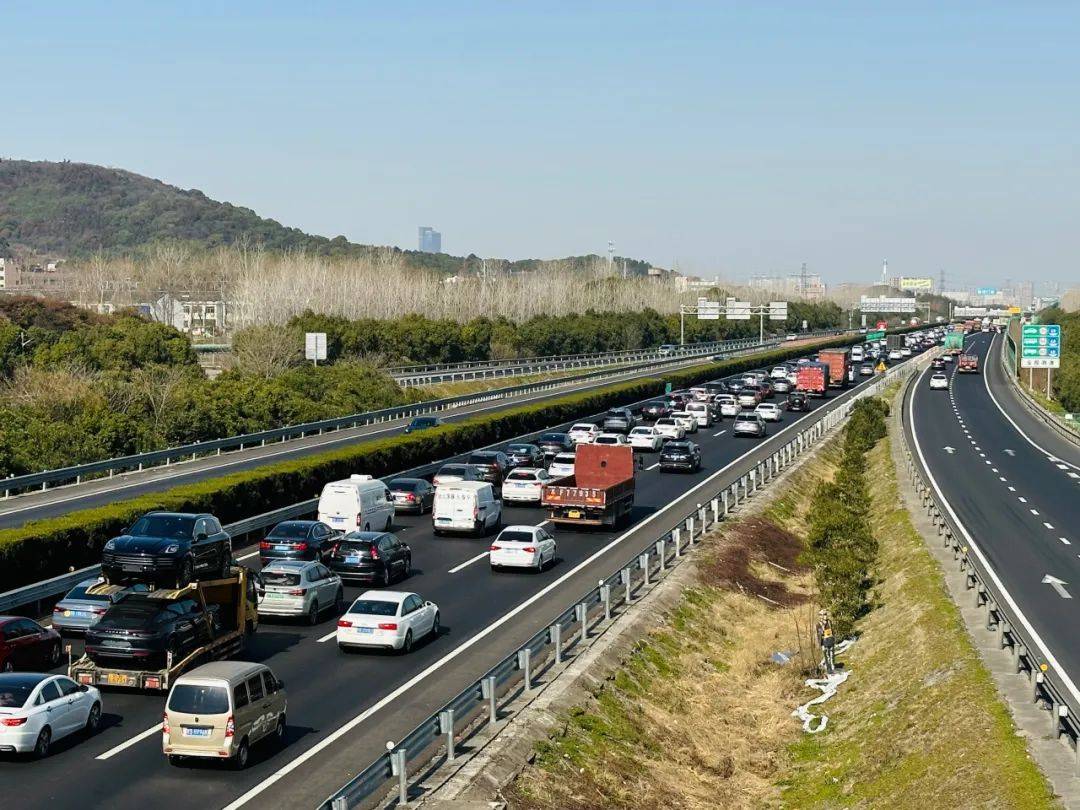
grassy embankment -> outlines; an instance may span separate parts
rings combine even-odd
[[[944,588],[940,571],[901,507],[887,438],[868,454],[873,529],[880,542],[874,608],[858,624],[859,640],[840,661],[854,671],[840,693],[823,707],[831,720],[825,733],[807,736],[790,714],[793,707],[815,695],[801,685],[809,670],[808,631],[814,610],[812,574],[800,561],[809,495],[820,480],[832,477],[840,455],[837,441],[813,464],[799,469],[762,516],[723,526],[699,564],[698,585],[687,592],[681,607],[632,652],[619,671],[589,703],[567,712],[557,733],[539,747],[534,764],[511,786],[507,796],[513,808],[794,807],[1051,807],[1055,804],[1048,786],[1027,753]],[[769,662],[774,650],[797,651],[804,649],[788,666]]]

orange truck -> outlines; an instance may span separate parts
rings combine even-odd
[[[632,511],[635,487],[633,450],[630,446],[579,444],[576,450],[574,474],[542,487],[541,504],[549,510],[549,518],[553,523],[568,526],[593,526],[614,527]]]
[[[959,356],[957,371],[959,373],[978,373],[978,356],[971,354],[963,354]]]
[[[813,396],[826,397],[830,371],[828,365],[819,361],[798,365],[796,372],[796,390]]]
[[[850,358],[850,351],[846,348],[827,348],[819,351],[818,356],[819,362],[825,363],[829,369],[829,386],[834,387],[846,386],[849,380]]]

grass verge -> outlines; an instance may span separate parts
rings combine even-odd
[[[680,607],[638,647],[587,704],[571,709],[507,793],[510,807],[540,810],[613,807],[982,807],[1037,808],[1057,806],[1047,783],[1030,758],[944,587],[941,573],[900,504],[888,438],[869,453],[867,474],[874,506],[873,529],[880,542],[873,610],[858,625],[859,640],[840,661],[854,672],[837,696],[823,707],[831,719],[825,733],[806,736],[789,712],[813,695],[801,685],[812,656],[804,648],[813,611],[812,576],[799,564],[809,493],[834,474],[840,455],[838,441],[784,483],[761,517],[729,525],[711,539],[713,550],[699,561],[699,586],[688,591]],[[769,656],[777,650],[797,653],[792,664],[774,665]]]

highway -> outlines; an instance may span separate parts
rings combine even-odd
[[[1003,336],[979,332],[968,339],[966,351],[980,356],[980,374],[961,375],[949,366],[950,390],[929,390],[927,370],[914,382],[905,405],[904,419],[913,452],[922,459],[936,488],[973,544],[974,553],[981,555],[1042,648],[1047,661],[1079,702],[1076,684],[1080,682],[1080,624],[1076,621],[1080,594],[1080,449],[1047,428],[1021,405],[999,365]]]
[[[100,478],[73,485],[20,495],[0,501],[0,529],[18,527],[30,521],[56,517],[78,510],[91,508],[237,472],[253,469],[268,464],[297,459],[347,446],[369,438],[400,432],[409,419],[369,425],[234,451],[218,456],[206,456],[190,461],[129,472],[109,478]],[[449,423],[478,413],[492,413],[564,394],[581,392],[639,378],[656,377],[704,362],[707,358],[695,357],[684,362],[666,365],[660,368],[640,369],[577,385],[531,393],[516,397],[474,404],[440,413],[440,417]]]
[[[313,627],[288,623],[263,624],[250,643],[247,658],[267,663],[286,684],[289,703],[287,743],[282,750],[254,750],[250,767],[242,773],[225,770],[217,762],[172,767],[161,754],[158,732],[163,704],[162,696],[111,692],[106,695],[103,729],[91,739],[69,738],[44,762],[0,759],[0,781],[19,788],[5,792],[5,807],[135,808],[306,807],[320,802],[380,753],[386,740],[398,738],[550,621],[574,599],[622,565],[645,544],[672,527],[684,513],[795,436],[800,421],[817,416],[851,394],[832,394],[807,415],[784,412],[782,424],[771,424],[765,441],[732,438],[729,419],[691,437],[703,447],[704,469],[696,474],[660,474],[654,453],[646,456],[646,469],[639,472],[632,524],[621,532],[554,532],[559,544],[559,562],[543,574],[491,573],[483,556],[491,539],[433,537],[429,517],[398,517],[394,530],[413,547],[414,575],[394,588],[415,591],[440,605],[444,633],[407,656],[380,654],[344,655],[333,642],[336,615]],[[507,508],[504,523],[540,524],[545,518],[540,508]],[[239,559],[257,568],[254,550],[238,550]],[[361,589],[347,588],[347,598],[354,598]]]

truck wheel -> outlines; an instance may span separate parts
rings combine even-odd
[[[234,770],[241,770],[245,769],[248,762],[249,754],[249,745],[248,740],[245,736],[241,741],[232,759],[232,763]]]
[[[231,548],[229,543],[223,543],[221,552],[220,573],[221,578],[225,579],[229,577],[231,573],[231,569],[232,557]]]
[[[176,588],[181,588],[191,583],[195,579],[194,570],[194,563],[192,557],[188,556],[184,558],[178,573],[176,583]]]
[[[308,621],[309,625],[314,626],[318,624],[320,611],[319,610],[319,606],[317,601],[313,601],[308,612]]]

